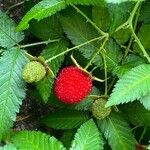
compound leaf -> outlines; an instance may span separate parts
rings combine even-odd
[[[103,120],[101,120],[97,121],[99,127],[102,132],[107,140],[108,140],[110,147],[111,145],[112,150],[134,150],[135,148],[135,140],[133,136],[130,128],[129,127],[129,126],[121,114],[114,113],[110,113],[112,114]]]
[[[142,65],[141,65],[132,69],[128,72],[120,79],[119,80],[116,84],[114,89],[113,90],[112,94],[111,94],[109,99],[107,103],[106,102],[106,106],[109,106],[116,105],[124,103],[131,102],[137,99],[139,99],[143,96],[150,92],[150,65],[148,64],[144,64]]]
[[[29,24],[28,24],[30,20],[34,19],[38,20],[38,21],[54,14],[58,11],[60,11],[60,10],[65,8],[66,7],[65,2],[64,0],[43,0],[37,4],[33,7],[32,7],[30,11],[28,11],[26,15],[23,17],[21,21],[17,27],[17,30],[23,30],[28,28],[29,26]]]
[[[142,106],[143,105],[137,102],[135,102],[133,103],[127,104],[122,106],[122,109],[127,118],[133,125],[142,126],[150,126],[150,110],[147,110]]]
[[[58,141],[55,137],[50,137],[50,136],[38,131],[21,131],[16,133],[12,136],[11,140],[19,150],[28,150],[26,149],[33,150],[66,150],[62,144],[62,143]]]
[[[150,110],[150,93],[147,94],[139,99],[139,100],[143,105],[146,109]]]
[[[57,129],[71,129],[76,128],[78,127],[86,121],[87,121],[89,117],[88,115],[89,114],[85,112],[70,110],[72,111],[66,110],[68,111],[62,110],[64,111],[59,111],[51,113],[47,116],[43,118],[42,118],[41,122],[45,125],[52,128]]]
[[[22,102],[25,96],[25,86],[24,82],[22,78],[22,69],[26,62],[26,59],[23,52],[20,49],[16,48],[12,48],[9,52],[9,50],[4,52],[4,53],[0,60],[0,140],[2,137],[9,129],[13,125],[13,121],[15,121],[16,117],[16,113],[19,112],[19,106]]]
[[[96,125],[92,119],[86,122],[78,129],[74,139],[71,147],[70,150],[92,150],[90,149],[95,150],[103,150],[103,140],[101,135],[96,126]]]
[[[4,13],[0,11],[0,47],[9,48],[10,48],[18,43],[24,39],[24,37],[23,33],[17,32],[16,31],[16,26],[15,22],[11,19]]]

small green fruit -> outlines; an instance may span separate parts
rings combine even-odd
[[[32,62],[27,63],[24,68],[23,71],[22,76],[24,80],[28,83],[37,82],[39,81],[45,76],[46,72],[45,68],[41,63],[36,61],[32,61]]]
[[[99,99],[95,100],[95,101],[92,106],[92,110],[93,116],[97,119],[103,119],[109,115],[111,111],[111,108],[110,107],[106,108],[105,109],[106,100],[102,99]]]

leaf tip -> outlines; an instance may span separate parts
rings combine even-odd
[[[22,22],[20,22],[16,28],[16,31],[19,32],[29,28],[29,24],[22,24]]]
[[[112,105],[110,101],[109,101],[105,104],[105,108],[111,107],[113,104]]]

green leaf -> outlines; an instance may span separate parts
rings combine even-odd
[[[137,99],[139,99],[143,96],[145,96],[149,91],[150,93],[150,65],[148,64],[145,64],[141,65],[132,69],[128,72],[118,81],[113,90],[112,94],[111,94],[109,99],[107,103],[106,104],[107,108],[109,106],[116,105],[124,103],[131,102]]]
[[[103,141],[102,137],[95,124],[93,120],[92,119],[90,120],[85,123],[78,129],[74,139],[71,147],[70,150],[103,150]]]
[[[46,76],[41,80],[38,82],[37,81],[36,88],[38,91],[41,97],[43,102],[46,103],[47,103],[50,95],[52,91],[52,87],[53,85],[54,79],[53,79],[48,75]]]
[[[119,64],[122,59],[123,55],[120,48],[116,43],[117,42],[115,42],[111,39],[108,41],[107,42],[105,46],[105,50],[106,50],[105,54],[107,67],[107,70],[110,71],[119,65]]]
[[[0,47],[9,48],[10,48],[18,43],[24,39],[24,37],[23,33],[17,32],[16,31],[16,26],[15,22],[11,19],[4,13],[0,11],[0,25],[1,23],[0,30]]]
[[[12,136],[11,140],[15,145],[18,149],[19,150],[66,150],[66,148],[64,148],[64,147],[61,142],[60,142],[55,138],[38,131],[39,132],[35,131],[22,131],[15,133],[14,136]]]
[[[112,150],[134,150],[135,148],[135,140],[132,134],[128,124],[127,123],[124,119],[122,115],[118,113],[111,113],[106,119],[100,120],[97,121],[99,127],[102,132],[107,140],[108,140],[110,147],[111,145]]]
[[[122,61],[122,65],[120,66],[115,67],[113,70],[113,74],[117,75],[119,78],[120,78],[129,71],[133,68],[142,64],[145,64],[146,62],[144,59],[139,56],[133,55],[134,54],[130,54]]]
[[[66,2],[68,5],[71,4],[76,4],[85,5],[89,5],[102,6],[100,5],[104,4],[104,0],[66,0]]]
[[[150,93],[147,94],[139,99],[139,100],[143,105],[146,109],[150,110]]]
[[[70,129],[77,128],[86,121],[88,120],[89,116],[89,114],[85,112],[70,110],[72,111],[66,110],[67,111],[63,110],[59,110],[61,111],[51,112],[50,114],[43,118],[41,120],[42,123],[47,126],[55,129]]]
[[[83,111],[84,110],[85,111],[90,110],[92,104],[94,100],[94,98],[92,97],[95,96],[100,95],[100,93],[99,89],[98,89],[95,87],[94,86],[91,92],[87,97],[77,104],[76,104],[69,106],[68,105],[68,109],[82,110]],[[94,95],[92,96],[89,95]]]
[[[150,150],[150,144],[148,147],[148,150]]]
[[[60,18],[63,28],[66,33],[68,37],[74,45],[79,45],[83,43],[93,39],[97,37],[99,37],[99,35],[95,29],[87,22],[86,21],[82,16],[71,9],[72,10],[69,9],[65,10],[65,11]],[[87,44],[79,49],[85,58],[90,59],[95,52],[97,52],[97,51],[100,46],[97,41],[95,42],[94,42]],[[102,60],[101,56],[97,56],[94,60],[93,62],[94,64],[99,66],[102,65]]]
[[[50,141],[49,145],[50,143],[50,148],[47,149],[48,150],[66,150],[66,148],[62,145],[63,144],[54,137],[50,137]],[[45,150],[46,150],[46,149],[42,149]]]
[[[12,144],[8,144],[3,147],[0,147],[0,150],[17,150],[17,148]]]
[[[109,29],[110,23],[110,19],[108,9],[107,7],[101,6],[97,7],[99,6],[96,6],[92,8],[92,16],[93,20],[96,24],[101,30],[106,31]]]
[[[138,37],[140,40],[145,49],[150,50],[150,37],[148,33],[150,32],[150,24],[143,24],[140,29],[138,33]],[[133,48],[134,50],[138,52],[142,55],[143,55],[137,43],[134,43]],[[149,52],[150,54],[150,51],[148,51]]]
[[[122,29],[114,33],[113,36],[117,43],[121,45],[125,44],[129,39],[131,35],[131,32],[129,28],[125,28],[127,29]]]
[[[30,32],[37,37],[43,40],[53,39],[60,38],[62,36],[63,32],[61,25],[58,19],[58,16],[57,15],[53,15],[49,17],[42,20],[38,22],[39,21],[35,21],[35,20],[30,23]]]
[[[145,109],[142,105],[143,104],[141,104],[137,102],[133,103],[130,103],[122,106],[122,109],[124,113],[129,120],[133,125],[140,126],[150,126],[150,109],[149,111]]]
[[[46,60],[51,58],[56,55],[57,55],[62,52],[68,49],[67,48],[68,43],[66,41],[62,40],[59,40],[61,41],[55,43],[51,43],[43,50],[41,54],[45,59]],[[65,55],[63,55],[59,56],[57,59],[51,60],[53,61],[48,62],[48,64],[53,72],[55,76],[56,76],[59,69],[61,65],[61,64],[64,60]]]
[[[131,1],[135,2],[138,2],[140,0],[104,0],[108,3],[118,3],[129,2],[133,2]]]
[[[74,45],[79,45],[90,40],[95,38],[99,36],[97,32],[85,19],[80,15],[75,12],[73,13],[72,11],[68,10],[66,10],[66,14],[61,17],[62,27],[63,25],[64,30],[67,34],[69,38]],[[110,70],[116,66],[121,59],[122,57],[122,53],[118,45],[111,39],[106,43],[105,50],[106,48],[106,54],[105,52],[107,64],[108,69]],[[98,50],[100,46],[100,42],[97,42],[97,41],[88,44],[80,48],[79,49],[85,58],[90,59]],[[102,67],[103,65],[103,60],[101,56],[102,55],[97,55],[93,62],[95,66]],[[78,24],[78,26],[75,25]]]
[[[11,50],[7,50],[3,55],[0,60],[0,140],[2,137],[9,129],[13,125],[13,121],[15,121],[16,117],[16,113],[19,112],[19,106],[22,102],[25,96],[25,86],[24,82],[22,78],[22,69],[26,62],[27,62],[23,52],[20,49],[16,48],[12,48]]]
[[[111,21],[109,31],[110,35],[111,35],[115,32],[116,28],[122,24],[127,20],[129,16],[133,5],[132,4],[134,3],[127,2],[125,3],[117,3],[119,2],[123,1],[121,0],[109,0],[107,1],[119,4],[108,4],[108,8],[110,16]],[[126,35],[121,35],[124,36]]]
[[[28,24],[30,20],[35,19],[39,21],[40,21],[40,20],[52,15],[61,10],[65,8],[66,7],[65,2],[64,0],[43,0],[37,4],[33,7],[32,7],[30,11],[28,11],[26,15],[23,17],[17,28],[17,30],[23,30],[28,28],[29,26],[29,24]]]
[[[61,138],[61,142],[69,149],[71,145],[72,140],[74,136],[76,130],[65,130],[64,129],[63,134]]]
[[[91,5],[100,6],[106,3],[116,3],[114,4],[118,3],[116,4],[130,1],[135,1],[136,2],[139,0],[66,0],[66,3],[69,4],[74,4],[87,5]]]
[[[150,10],[149,12],[150,8],[150,3],[147,1],[146,1],[142,4],[141,13],[140,11],[140,16],[139,20],[144,22],[145,23],[149,23],[150,21],[150,16],[149,18],[150,14]]]
[[[66,104],[61,101],[56,97],[54,92],[51,92],[51,94],[48,101],[48,104],[54,107],[63,108],[65,108],[67,104]],[[53,87],[52,90],[54,91]]]
[[[42,52],[41,55],[42,56],[46,59],[44,60],[51,58],[56,55],[66,50],[67,48],[67,42],[62,40],[61,41],[54,43],[49,44]],[[37,83],[37,89],[39,92],[42,98],[45,103],[47,102],[50,95],[53,89],[52,88],[54,80],[55,79],[48,76],[47,75],[44,79]],[[53,60],[50,62],[48,64],[50,68],[53,72],[56,77],[58,71],[61,66],[61,64],[63,61],[65,56],[63,55],[59,57],[58,58]]]

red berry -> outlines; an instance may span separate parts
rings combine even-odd
[[[69,66],[67,67],[62,69],[59,74],[56,80],[55,81],[54,86],[54,90],[55,94],[59,100],[60,100],[65,103],[71,104],[80,102],[80,101],[88,95],[92,88],[92,81],[89,75],[84,72],[78,68],[73,66]]]

